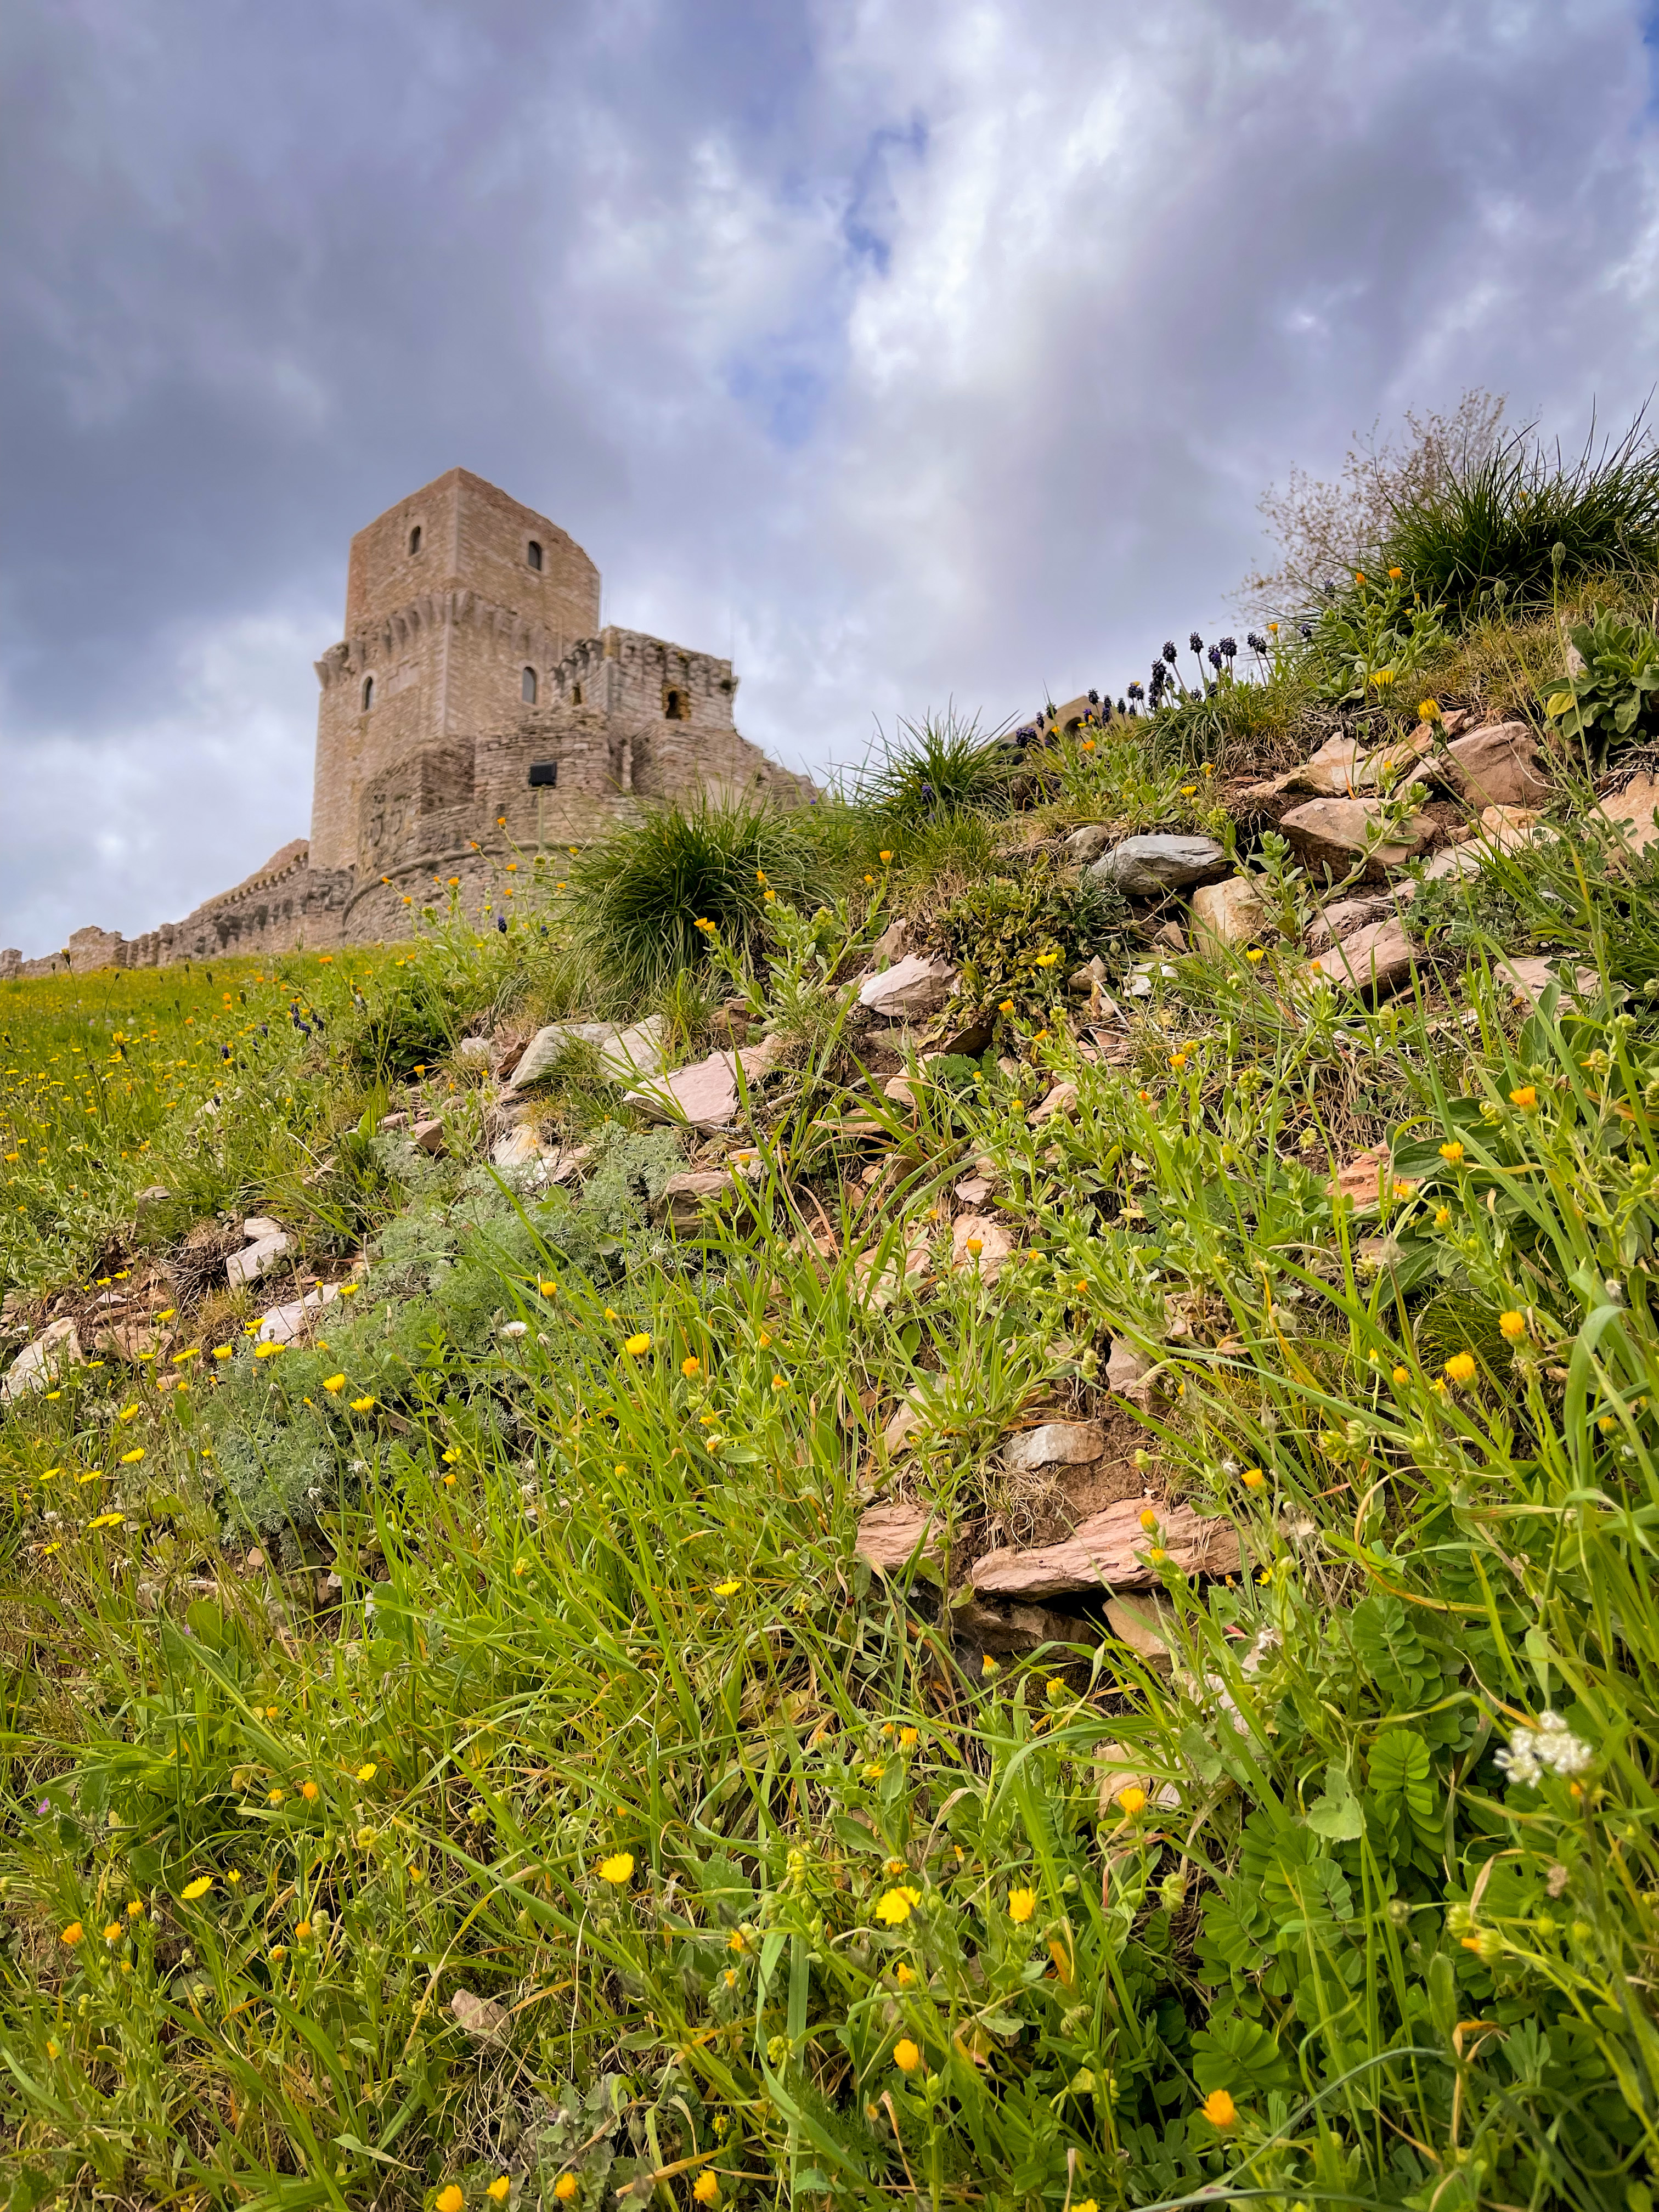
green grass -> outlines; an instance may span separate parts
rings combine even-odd
[[[1396,512],[1376,555],[1379,573],[1398,566],[1426,599],[1468,617],[1485,601],[1511,599],[1530,605],[1547,605],[1560,587],[1600,574],[1650,571],[1659,562],[1659,447],[1640,416],[1620,437],[1597,444],[1593,428],[1575,460],[1524,431],[1502,441],[1489,456],[1451,479],[1443,491]]]
[[[3,1417],[0,2034],[11,2204],[467,2207],[711,2203],[1075,2211],[1212,2203],[1644,2212],[1659,2163],[1656,2020],[1659,1420],[1659,1016],[1652,877],[1577,833],[1409,909],[1443,970],[1374,1012],[1311,986],[1295,948],[1173,962],[1109,1064],[1074,1036],[1060,960],[1098,945],[1117,984],[1141,948],[1123,914],[1089,911],[1053,854],[1074,821],[1231,831],[1199,729],[1149,726],[1044,749],[1018,813],[956,811],[936,853],[850,805],[799,830],[817,913],[738,880],[756,840],[657,824],[657,853],[711,847],[733,897],[713,959],[640,966],[614,1008],[667,1003],[688,1038],[730,988],[790,1042],[752,1129],[760,1161],[676,1237],[653,1207],[683,1142],[639,1127],[597,1080],[543,1105],[594,1144],[586,1182],[554,1192],[485,1165],[484,1093],[460,1060],[405,1050],[580,1001],[605,885],[638,870],[634,917],[682,911],[673,870],[623,839],[570,915],[555,893],[496,942],[444,925],[377,963],[283,963],[283,987],[161,976],[10,987],[3,1004],[33,1150],[11,1282],[85,1304],[90,1262],[135,1285],[175,1249],[192,1207],[276,1206],[346,1295],[325,1310],[322,1342],[256,1358],[248,1297],[188,1302],[155,1360],[76,1369]],[[1153,1364],[1139,1421],[1167,1665],[1137,1656],[1085,1606],[1035,1656],[994,1666],[936,1565],[872,1578],[853,1536],[872,1496],[926,1498],[958,1562],[1012,1509],[1000,1441],[1039,1414],[1130,1416],[1103,1384],[1115,1345]],[[863,1078],[842,986],[894,912],[924,913],[1015,1006],[981,1063],[938,1062],[902,1104]],[[121,1101],[135,1156],[75,1215],[90,1073],[40,1115],[37,1095],[101,1051],[131,985],[148,1060]],[[1018,1249],[994,1284],[951,1256],[951,1188],[980,1160]],[[1595,969],[1582,1006],[1516,1010],[1487,969],[1517,948]],[[1237,1571],[1200,1583],[1157,1553],[1176,1501],[1237,1532]],[[233,1084],[215,1055],[301,981],[326,1026],[272,1033]],[[1268,761],[1314,707],[1287,654],[1253,744]],[[1498,672],[1543,652],[1528,623],[1489,622],[1455,646]],[[1379,1144],[1389,1161],[1370,1205],[1332,1199],[1332,1169]],[[178,1218],[136,1235],[131,1199],[151,1179],[188,1188]],[[443,1116],[442,1158],[378,1127],[388,1103]],[[926,1417],[897,1462],[880,1434],[907,1396]],[[949,888],[949,851],[981,853],[987,882]],[[1076,1086],[1069,1112],[1028,1118],[1054,1079]]]

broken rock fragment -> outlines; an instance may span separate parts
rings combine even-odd
[[[1396,920],[1385,920],[1364,926],[1322,951],[1315,965],[1327,981],[1382,997],[1392,994],[1411,980],[1418,951]]]
[[[1316,799],[1286,813],[1279,823],[1280,831],[1306,866],[1337,875],[1345,874],[1358,863],[1383,814],[1382,802],[1352,798]],[[1370,851],[1364,871],[1368,880],[1379,881],[1426,849],[1436,834],[1436,824],[1426,816],[1413,816],[1385,842]]]
[[[40,1334],[22,1351],[0,1381],[0,1400],[9,1400],[49,1388],[68,1366],[83,1364],[84,1358],[74,1318],[65,1317],[49,1323]]]
[[[983,1214],[968,1212],[957,1217],[952,1224],[952,1265],[957,1267],[976,1267],[981,1278],[988,1284],[994,1281],[1014,1249],[1013,1239],[1000,1221]]]
[[[1093,1465],[1104,1456],[1108,1447],[1105,1431],[1097,1422],[1055,1421],[1011,1434],[1002,1444],[1004,1463],[1010,1472],[1030,1474],[1051,1468]]]
[[[1551,793],[1532,729],[1522,721],[1488,724],[1450,742],[1443,756],[1444,777],[1461,797],[1474,805],[1538,805],[1547,802]]]
[[[1161,1548],[1170,1563],[1189,1575],[1236,1572],[1239,1558],[1237,1534],[1228,1522],[1202,1519],[1185,1505],[1162,1506],[1155,1532],[1141,1526],[1142,1501],[1129,1499],[1113,1504],[1080,1523],[1070,1536],[1055,1544],[1027,1551],[1003,1547],[985,1554],[972,1568],[972,1586],[978,1595],[1040,1599],[1099,1588],[1116,1591],[1146,1589],[1159,1584],[1164,1563],[1149,1560],[1150,1551]]]
[[[915,1560],[920,1565],[936,1565],[945,1553],[944,1526],[929,1509],[909,1502],[872,1505],[860,1516],[855,1539],[855,1553],[882,1575],[902,1571]]]
[[[881,1018],[908,1022],[924,1018],[942,1011],[957,979],[955,971],[945,963],[916,953],[866,979],[858,991],[858,1004]]]
[[[1228,874],[1231,865],[1223,848],[1208,837],[1156,832],[1127,838],[1092,864],[1088,873],[1132,896],[1152,896],[1218,879]]]
[[[1258,890],[1250,878],[1235,875],[1220,882],[1195,888],[1191,907],[1194,933],[1201,947],[1209,949],[1250,944],[1277,932]]]
[[[678,1231],[695,1228],[700,1224],[705,1203],[720,1196],[730,1188],[727,1176],[721,1172],[683,1172],[670,1177],[657,1197],[650,1203],[652,1218]]]

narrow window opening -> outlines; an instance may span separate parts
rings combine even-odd
[[[411,529],[409,540],[409,550],[411,555],[418,554],[421,549],[422,534],[421,526],[417,525]]]
[[[365,712],[373,707],[374,694],[374,680],[372,675],[365,678],[362,689],[362,707]]]
[[[521,673],[521,699],[525,704],[532,705],[536,703],[538,694],[538,680],[534,669],[526,665]]]
[[[556,762],[532,763],[529,769],[529,786],[532,788],[556,787],[558,765]]]
[[[581,704],[583,700],[583,690],[580,684],[577,683],[573,686],[572,694],[572,702],[578,705]]]
[[[678,690],[671,688],[665,692],[664,708],[665,719],[678,721],[688,719],[684,695]]]
[[[539,543],[532,540],[528,543],[526,556],[528,565],[532,570],[540,571],[543,567],[543,550]]]

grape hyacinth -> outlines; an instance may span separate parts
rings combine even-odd
[[[1207,657],[1213,668],[1219,672],[1222,665],[1222,650],[1219,645],[1211,647],[1208,650]]]
[[[1177,656],[1176,646],[1173,641],[1165,641],[1162,649],[1162,659],[1171,667],[1175,665]]]
[[[1237,656],[1237,647],[1236,640],[1230,635],[1225,635],[1219,641],[1218,650],[1230,662]]]
[[[1200,634],[1194,630],[1189,635],[1189,647],[1196,653],[1201,654],[1204,649],[1204,642]]]

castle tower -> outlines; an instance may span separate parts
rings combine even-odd
[[[388,769],[432,746],[432,771],[471,789],[473,733],[497,726],[550,698],[555,673],[573,646],[599,630],[599,574],[582,550],[556,525],[465,470],[453,469],[389,509],[351,540],[344,637],[315,665],[321,683],[309,856],[313,871],[350,869],[357,863],[361,796]]]

